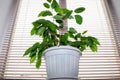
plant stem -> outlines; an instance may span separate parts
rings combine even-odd
[[[66,19],[63,23],[63,29],[62,27],[59,31],[60,35],[61,35],[67,32],[68,28],[68,24]],[[59,0],[60,7],[62,8],[66,8],[67,7],[66,2],[66,0]]]

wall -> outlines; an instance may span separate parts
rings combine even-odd
[[[0,0],[0,52],[1,50],[1,46],[3,42],[6,31],[9,26],[10,16],[10,14],[12,10],[13,0]]]
[[[119,20],[120,22],[120,7],[119,9],[120,5],[120,0],[111,0],[112,5],[114,8],[115,13],[116,13]]]

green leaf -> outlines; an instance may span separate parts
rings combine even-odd
[[[50,5],[47,3],[42,4],[45,6],[43,7],[50,8]]]
[[[39,69],[41,65],[41,59],[38,59],[36,63],[36,68]]]
[[[33,27],[30,33],[32,34],[30,35],[34,35],[36,32],[36,31],[35,27]]]
[[[87,32],[87,31],[86,29],[83,33],[82,31],[82,34],[86,34]]]
[[[25,52],[23,56],[25,56],[29,54],[30,52],[31,54],[31,48],[32,47],[28,48]]]
[[[40,45],[39,42],[37,42],[34,44],[33,45],[31,48],[32,51],[36,50],[39,46]]]
[[[49,30],[46,29],[43,34],[42,36],[44,40],[45,37],[49,37]]]
[[[46,24],[47,20],[43,19],[40,19],[35,21],[31,24],[33,24],[35,28],[39,28],[41,24]]]
[[[62,41],[65,42],[68,40],[68,34],[66,32],[63,36],[62,34]]]
[[[33,52],[33,49],[29,55],[30,59],[31,58],[36,55],[37,51],[37,47]]]
[[[85,9],[84,7],[81,7],[74,10],[75,13],[80,13],[86,10]]]
[[[55,15],[53,18],[57,20],[61,20],[62,18],[63,17],[59,15]]]
[[[43,19],[38,19],[40,20],[35,21],[39,23],[39,25],[43,24],[47,24],[47,20]]]
[[[65,8],[60,8],[58,5],[56,8],[55,6],[55,11],[61,15],[67,14],[67,13],[71,11]]]
[[[37,28],[40,24],[39,25],[38,21],[36,21],[32,23],[34,27],[36,27]]]
[[[40,27],[37,33],[37,35],[42,35],[46,29],[45,27]]]
[[[51,3],[52,0],[46,0],[50,3]]]
[[[73,19],[75,18],[71,15],[70,17],[69,15],[69,19]]]
[[[60,7],[59,6],[56,0],[53,0],[52,4],[51,5],[51,6],[54,10],[56,7]]]
[[[93,37],[90,37],[93,41],[95,44],[100,45],[100,43],[97,38]]]
[[[61,20],[56,20],[56,22],[60,24],[64,22]]]
[[[83,52],[86,48],[86,46],[84,45],[80,45],[79,49],[81,49],[79,50]]]
[[[33,63],[36,59],[36,55],[30,58],[30,63]]]
[[[45,48],[46,47],[42,48],[44,47],[40,48],[39,47],[39,51],[37,57],[36,68],[39,69],[41,65],[42,59],[42,55],[43,51]],[[43,43],[40,45],[44,46]],[[41,49],[42,49],[42,50],[41,51]]]
[[[62,19],[67,19],[71,16],[72,12],[73,11],[70,11],[68,12],[64,15]]]
[[[51,31],[52,31],[56,32],[57,28],[57,24],[56,26],[53,22],[48,21],[47,25]]]
[[[99,45],[100,45],[100,43],[97,39],[93,41],[95,42],[95,43]]]
[[[70,38],[74,38],[74,37],[73,33],[69,32],[69,34],[68,34]]]
[[[83,42],[88,46],[94,45],[93,44],[93,42],[87,37],[85,38],[84,38]]]
[[[63,14],[65,14],[71,11],[65,8],[63,8],[61,9]]]
[[[45,40],[45,37],[43,41],[39,46],[38,58],[41,58],[42,57],[42,53],[46,48],[46,44],[49,42]],[[47,38],[48,38],[48,37],[47,36]]]
[[[77,32],[74,28],[70,27],[72,28],[69,28],[69,32],[75,34],[73,33],[77,33]]]
[[[94,52],[97,52],[97,46],[96,45],[92,45],[91,47],[90,45],[90,49]]]
[[[76,41],[79,37],[80,40],[82,36],[81,37],[81,33],[79,33],[75,35],[75,36]]]
[[[80,42],[78,41],[69,41],[69,45],[75,47],[79,48],[80,44]]]
[[[68,34],[66,32],[63,36],[62,34],[60,40],[60,45],[67,45],[68,39]]]
[[[40,44],[39,49],[39,51],[43,51],[43,46],[44,45]],[[39,54],[39,53],[38,52],[38,54]]]
[[[62,9],[58,6],[53,9],[57,12],[55,13],[57,13],[61,15],[63,14],[63,13]]]
[[[38,15],[38,17],[42,16],[43,17],[48,16],[52,16],[52,15],[51,11],[47,10],[45,11],[41,11]]]
[[[82,24],[83,20],[81,16],[79,15],[75,15],[76,23],[80,25]]]

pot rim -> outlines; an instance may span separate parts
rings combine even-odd
[[[69,46],[55,46],[51,47],[47,49],[43,52],[43,56],[44,55],[49,51],[53,50],[62,49],[74,50],[80,53],[80,55],[82,55],[81,51],[75,47]]]

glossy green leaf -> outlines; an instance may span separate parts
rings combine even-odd
[[[84,38],[83,42],[88,46],[94,45],[93,44],[93,43],[90,39],[86,37],[87,38]]]
[[[67,13],[71,11],[65,8],[60,8],[58,5],[54,10],[61,15],[67,14]]]
[[[73,33],[69,32],[69,34],[68,34],[70,38],[74,38],[74,37]]]
[[[43,46],[44,45],[40,44],[39,49],[39,51],[43,51]],[[39,53],[38,52],[38,54],[39,54]]]
[[[69,41],[69,45],[74,47],[79,48],[80,44],[80,42],[78,41]]]
[[[51,0],[46,0],[50,3],[53,1]]]
[[[90,49],[94,52],[97,52],[97,46],[96,45],[92,45],[91,47],[90,45]]]
[[[65,14],[71,11],[65,8],[63,8],[61,9],[63,14]]]
[[[64,15],[62,19],[67,19],[71,16],[72,12],[73,11],[70,11],[68,12]]]
[[[97,38],[93,37],[91,37],[91,38],[95,44],[100,45],[100,43]]]
[[[49,37],[49,30],[46,29],[43,34],[43,36],[42,34],[43,39],[47,37]]]
[[[32,47],[28,48],[25,52],[23,56],[25,56],[29,54],[30,52],[31,54],[31,48]]]
[[[76,23],[80,25],[82,24],[83,20],[81,16],[79,15],[75,15]]]
[[[40,27],[37,33],[37,35],[42,35],[46,29],[45,27],[41,27],[41,29]]]
[[[87,32],[87,31],[86,29],[83,33],[82,31],[82,34],[86,34]]]
[[[67,45],[68,39],[68,34],[66,32],[63,36],[62,34],[60,40],[60,45]]]
[[[29,55],[30,59],[31,58],[36,55],[37,51],[37,47],[33,52],[33,49]]]
[[[53,9],[57,12],[55,13],[57,13],[61,15],[63,14],[63,13],[62,9],[58,6]]]
[[[77,33],[75,36],[75,38],[76,40],[81,39],[82,35],[81,37],[81,33]]]
[[[35,62],[36,58],[36,56],[34,56],[30,58],[30,63],[31,63]]]
[[[73,33],[77,33],[77,32],[74,28],[70,27],[72,28],[69,28],[69,32],[75,34]]]
[[[46,46],[43,45],[43,43],[40,45],[45,47],[41,49],[44,49],[41,51],[39,47],[39,51],[37,57],[36,68],[39,69],[41,65],[42,60],[42,56],[43,50],[44,50]]]
[[[73,19],[75,18],[71,15],[70,17],[69,15],[69,19]]]
[[[41,65],[41,59],[38,59],[36,63],[36,68],[39,69]]]
[[[31,48],[32,51],[36,50],[39,46],[39,42],[37,42],[34,44],[33,45]]]
[[[47,20],[43,19],[40,19],[36,21],[40,24],[39,25],[43,24],[47,24]]]
[[[59,6],[56,0],[53,0],[52,4],[51,5],[52,8],[54,9]]]
[[[80,45],[79,49],[81,50],[79,51],[83,51],[87,48],[86,47],[85,45]]]
[[[52,22],[48,21],[47,25],[51,31],[52,31],[56,32],[57,28],[57,26]]]
[[[64,22],[61,20],[56,20],[56,22],[60,24]]]
[[[100,43],[97,39],[95,40],[93,41],[98,45],[100,45]]]
[[[32,34],[30,35],[32,35],[36,34],[36,30],[35,27],[33,27],[30,33]]]
[[[38,15],[38,17],[42,16],[43,17],[48,16],[52,16],[52,15],[51,11],[47,10],[45,11],[41,11]]]
[[[75,13],[80,13],[86,10],[85,9],[84,7],[81,7],[74,10]]]
[[[42,4],[45,6],[43,7],[50,8],[50,5],[47,3]]]
[[[66,33],[63,35],[61,35],[61,39],[64,43],[65,42],[68,40],[68,34]]]
[[[38,21],[35,21],[31,24],[33,24],[33,26],[37,28],[40,24],[39,25]]]
[[[53,18],[57,20],[62,20],[62,16],[58,15],[55,15]]]

